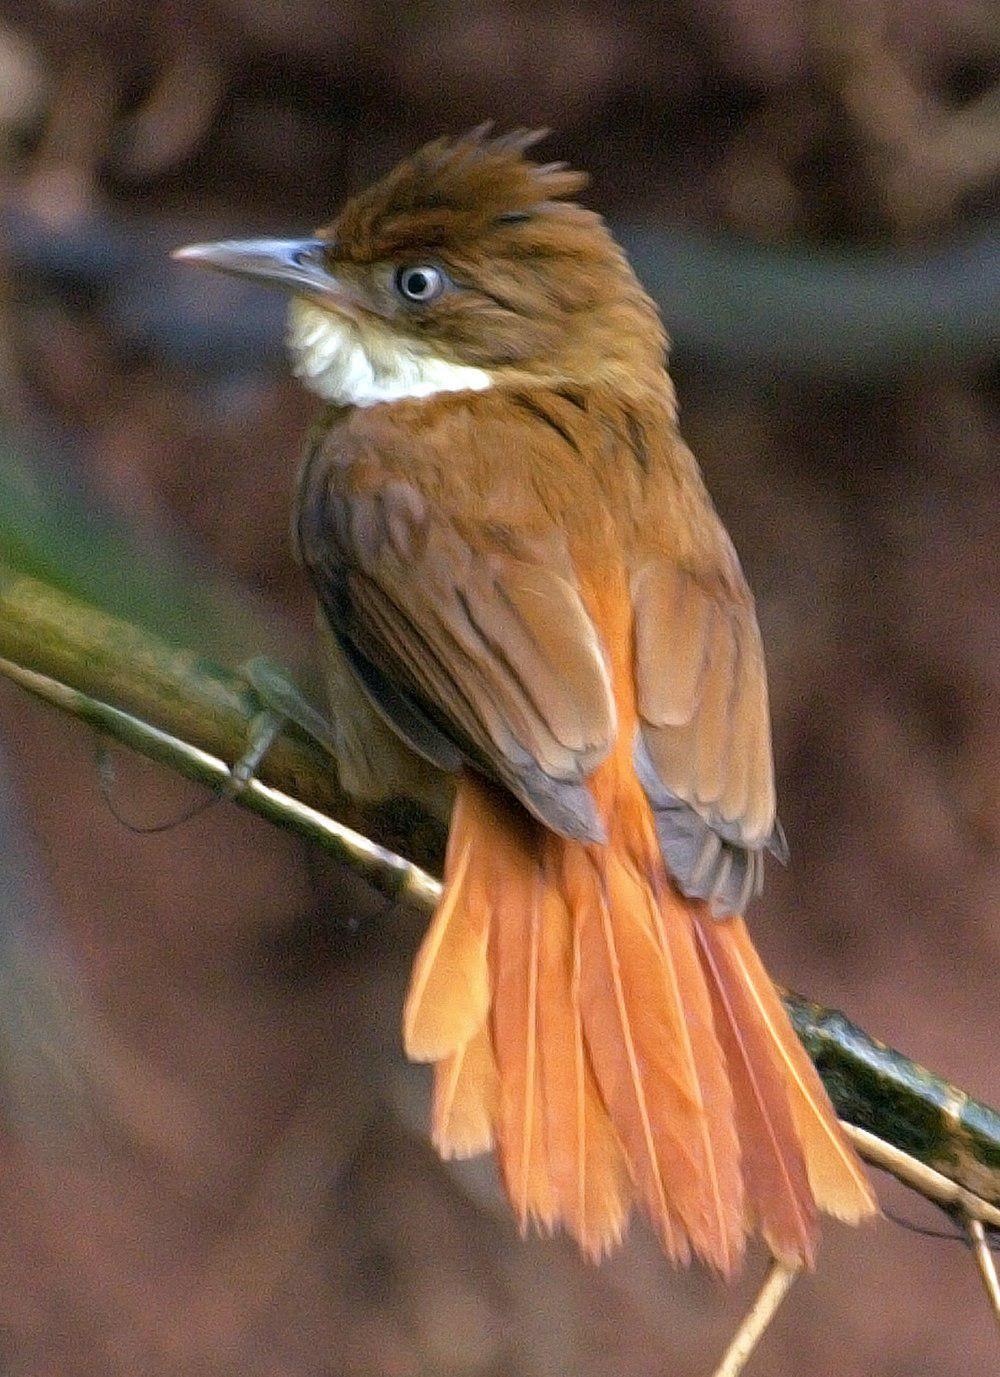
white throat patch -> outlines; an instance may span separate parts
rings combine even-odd
[[[486,389],[492,384],[490,374],[478,367],[455,364],[424,353],[373,324],[370,328],[316,306],[301,297],[294,297],[290,307],[286,340],[291,355],[293,372],[308,388],[327,401],[343,405],[367,406],[407,398],[429,397],[436,393]]]

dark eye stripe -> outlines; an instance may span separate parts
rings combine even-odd
[[[494,292],[486,290],[483,286],[477,284],[475,288],[476,292],[491,301],[503,310],[515,314],[519,314],[519,309],[516,304]]]

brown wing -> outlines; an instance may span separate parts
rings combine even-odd
[[[426,504],[414,485],[386,471],[355,429],[326,440],[323,454],[310,464],[300,495],[298,542],[332,626],[356,674],[385,718],[413,748],[442,768],[456,770],[465,761],[508,786],[544,823],[565,835],[597,840],[603,832],[584,778],[610,749],[616,725],[610,681],[597,635],[580,598],[562,538],[554,530],[527,543],[485,521],[446,515],[438,505]]]
[[[633,580],[636,638],[636,677],[641,729],[636,751],[636,765],[654,808],[665,861],[686,893],[711,900],[718,909],[740,912],[762,881],[762,852],[767,849],[784,858],[784,840],[777,822],[766,672],[761,640],[752,603],[740,580],[736,590],[721,582],[711,585],[663,557],[645,563]]]

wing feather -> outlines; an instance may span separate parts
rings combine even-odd
[[[531,545],[522,540],[516,547],[483,514],[450,515],[443,503],[429,504],[397,473],[399,454],[382,452],[361,421],[330,433],[318,460],[308,465],[300,490],[298,544],[318,589],[324,610],[373,703],[412,747],[438,765],[449,762],[448,743],[479,770],[505,783],[545,824],[564,835],[599,841],[604,833],[584,780],[610,749],[615,733],[615,706],[603,648],[579,593],[565,540],[554,525]]]
[[[637,700],[641,721],[635,763],[654,809],[664,858],[685,894],[711,900],[718,911],[739,912],[760,880],[760,853],[766,848],[782,854],[783,842],[775,815],[775,794],[766,672],[759,630],[743,577],[705,581],[666,557],[647,561],[633,579]]]

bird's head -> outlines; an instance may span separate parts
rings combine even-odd
[[[458,139],[431,142],[345,206],[332,222],[307,239],[224,241],[178,249],[174,257],[284,286],[293,293],[288,338],[296,374],[328,401],[357,405],[511,382],[601,383],[626,389],[666,385],[662,369],[665,341],[656,311],[600,217],[569,199],[585,185],[586,177],[559,164],[537,164],[526,153],[541,135],[522,131],[492,139],[479,129]]]

